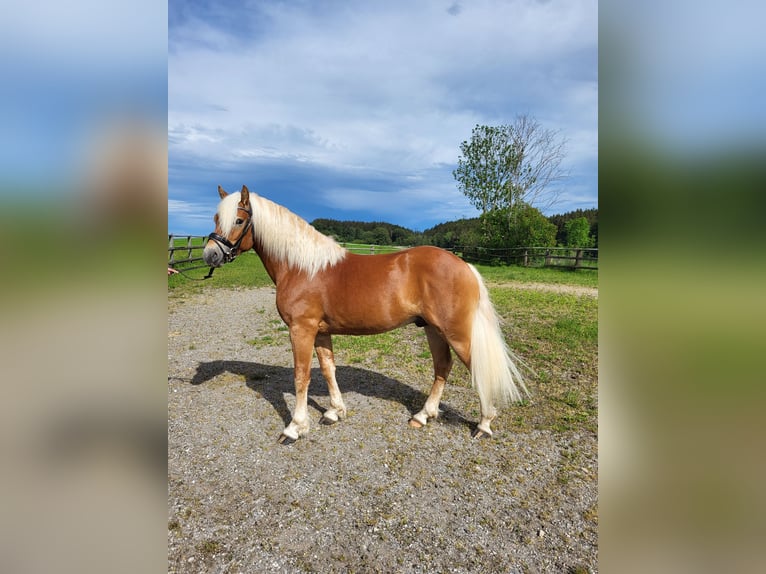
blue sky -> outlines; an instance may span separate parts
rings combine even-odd
[[[458,189],[452,175],[462,141],[468,139],[475,124],[511,124],[518,114],[528,114],[569,141],[564,166],[571,174],[552,213],[597,206],[597,4],[596,0],[502,1],[490,0],[454,1],[320,2],[170,0],[168,7],[168,129],[169,175],[168,226],[172,233],[205,234],[212,230],[212,218],[218,199],[217,184],[233,192],[242,185],[287,207],[310,221],[317,217],[388,221],[421,230],[444,221],[476,216],[476,212]]]

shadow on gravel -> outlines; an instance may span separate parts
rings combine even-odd
[[[224,373],[229,373],[244,377],[246,386],[259,394],[271,404],[287,426],[290,422],[291,414],[285,398],[286,392],[294,396],[293,369],[250,362],[231,360],[219,360],[199,363],[197,371],[190,382],[194,385],[200,385]],[[413,415],[422,408],[427,398],[426,394],[396,380],[372,371],[353,367],[339,366],[336,371],[336,376],[341,393],[353,392],[370,397],[385,400],[395,401],[403,405]],[[308,404],[323,413],[327,409],[319,405],[312,397],[329,397],[326,384],[320,369],[316,367],[311,370]],[[461,414],[441,402],[439,420],[443,423],[466,426],[472,429],[477,424],[468,420]]]

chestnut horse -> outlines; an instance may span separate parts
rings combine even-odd
[[[211,268],[232,261],[238,254],[254,248],[276,286],[276,307],[288,327],[293,352],[296,405],[292,419],[279,438],[279,443],[290,444],[309,431],[307,401],[312,355],[315,348],[322,372],[327,381],[331,406],[323,415],[320,423],[331,424],[345,418],[346,408],[336,381],[331,334],[365,335],[381,333],[412,323],[424,327],[434,364],[434,382],[423,409],[411,417],[410,426],[421,427],[437,416],[440,399],[452,364],[451,348],[470,370],[473,387],[478,391],[482,416],[472,436],[492,436],[490,423],[496,416],[495,404],[522,400],[521,390],[528,392],[502,336],[497,316],[488,296],[487,290],[477,270],[448,251],[433,247],[422,246],[382,255],[357,255],[349,252],[290,211],[243,188],[229,195],[219,186],[220,203],[215,216],[216,229],[209,236],[202,257]]]

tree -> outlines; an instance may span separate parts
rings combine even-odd
[[[473,129],[471,139],[463,142],[460,146],[462,156],[458,159],[458,166],[453,172],[459,188],[483,214],[497,210],[507,210],[509,228],[516,214],[516,206],[525,204],[544,209],[554,204],[560,192],[553,184],[567,176],[560,167],[564,156],[565,140],[559,138],[558,132],[544,128],[535,120],[526,115],[520,115],[512,125],[495,126],[477,125]]]
[[[566,221],[565,227],[566,231],[566,239],[567,247],[571,247],[588,248],[593,246],[594,241],[590,234],[590,225],[588,221],[584,216]]]
[[[587,209],[579,209],[561,214],[548,216],[549,221],[557,226],[557,234],[556,238],[558,245],[567,246],[567,234],[566,225],[570,220],[581,217],[585,217],[590,227],[589,235],[592,237],[593,246],[598,246],[598,208],[591,208]]]
[[[555,245],[557,228],[544,216],[540,210],[523,203],[515,206],[516,214],[513,225],[509,228],[507,224],[508,218],[507,209],[498,209],[483,215],[484,225],[484,240],[480,243],[484,247],[492,248],[515,247],[550,247]]]

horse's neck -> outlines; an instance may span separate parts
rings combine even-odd
[[[256,252],[261,260],[268,274],[276,286],[278,285],[288,268],[287,262],[279,261],[274,258],[267,255],[260,238],[256,238],[253,248]]]

